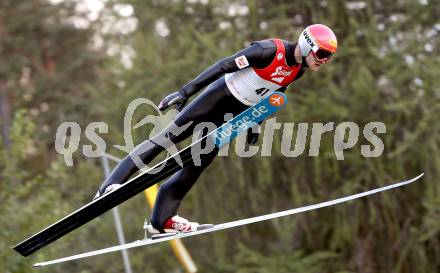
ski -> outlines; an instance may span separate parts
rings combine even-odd
[[[158,243],[175,239],[188,237],[203,234],[246,225],[259,222],[295,214],[331,206],[367,196],[403,186],[416,181],[422,177],[425,174],[423,173],[409,180],[399,182],[386,186],[363,192],[320,203],[314,204],[292,209],[259,216],[235,221],[215,225],[211,228],[187,233],[178,233],[174,235],[161,238],[140,240],[130,243],[84,253],[62,258],[44,262],[37,263],[32,266],[37,267],[41,267],[84,258],[132,248]]]
[[[13,247],[13,249],[23,256],[28,256],[79,227],[85,224],[116,206],[127,200],[151,186],[161,181],[183,167],[192,164],[192,160],[194,155],[193,147],[197,144],[204,140],[211,140],[219,148],[232,140],[238,135],[246,131],[269,116],[285,106],[287,102],[287,98],[283,93],[277,92],[273,92],[268,96],[255,105],[247,109],[215,130],[191,144],[177,153],[152,167],[147,171],[140,174],[126,182],[120,188],[100,197],[82,207],[55,223]],[[162,168],[161,164],[165,164],[163,168],[160,172],[152,172],[157,168]],[[182,161],[182,167],[178,162],[178,157]]]

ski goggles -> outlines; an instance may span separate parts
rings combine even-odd
[[[323,49],[318,49],[315,53],[313,50],[311,51],[316,60],[322,63],[324,63],[326,62],[332,57],[333,53]]]

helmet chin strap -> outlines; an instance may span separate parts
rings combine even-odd
[[[296,63],[301,63],[299,62],[298,61],[299,56],[301,59],[302,67],[308,67],[306,60],[306,57],[302,55],[301,50],[299,44],[297,44],[295,48],[295,53],[294,51],[295,59],[298,62]]]

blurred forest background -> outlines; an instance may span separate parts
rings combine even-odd
[[[289,105],[278,114],[278,121],[303,122],[353,121],[361,126],[373,120],[386,123],[387,132],[381,136],[385,145],[384,155],[376,158],[364,158],[359,151],[363,141],[345,153],[345,161],[337,161],[333,149],[333,133],[323,135],[320,156],[287,158],[280,153],[280,134],[276,134],[273,155],[268,157],[239,158],[235,155],[218,158],[207,170],[185,200],[180,215],[206,223],[219,223],[315,203],[370,189],[425,173],[421,182],[401,189],[330,208],[183,240],[201,272],[269,272],[292,273],[350,272],[377,273],[381,272],[430,273],[440,272],[440,126],[438,119],[440,112],[440,5],[430,0],[311,1],[263,0],[77,0],[0,0],[0,123],[1,129],[0,176],[0,268],[5,273],[30,272],[32,263],[118,244],[111,214],[106,214],[28,258],[23,258],[9,248],[91,200],[103,178],[103,171],[99,158],[84,158],[81,146],[89,143],[83,133],[80,148],[74,155],[74,166],[69,168],[54,147],[56,129],[62,121],[77,121],[83,129],[93,120],[109,123],[109,133],[101,135],[107,142],[107,152],[123,158],[124,153],[114,148],[113,144],[123,144],[123,116],[128,103],[141,96],[158,103],[164,96],[178,89],[215,61],[231,54],[257,40],[273,37],[296,41],[299,33],[307,24],[324,23],[331,27],[338,37],[339,49],[334,59],[317,73],[308,73],[288,91]],[[133,272],[181,272],[181,267],[166,243],[129,251]],[[41,272],[123,272],[123,265],[119,252],[37,270]],[[142,220],[150,213],[143,195],[139,195],[120,206],[126,237],[129,241],[142,238]],[[132,131],[136,145],[146,138],[151,128],[144,127]],[[150,113],[139,111],[134,118],[140,119]]]

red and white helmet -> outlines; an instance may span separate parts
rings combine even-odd
[[[331,57],[337,50],[337,40],[336,36],[332,30],[328,27],[324,25],[320,24],[314,24],[305,28],[302,32],[299,38],[298,43],[302,56],[306,57],[311,51],[317,61],[324,62],[328,61]]]

